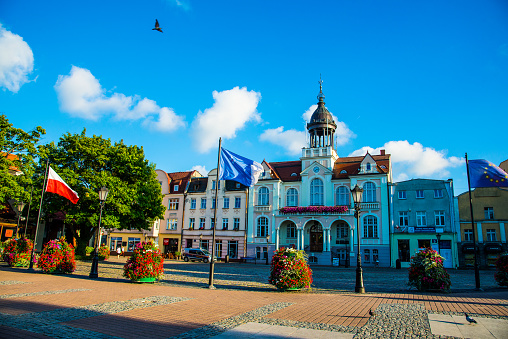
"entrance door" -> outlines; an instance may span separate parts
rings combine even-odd
[[[310,232],[310,252],[322,252],[323,250],[323,231],[322,226],[318,224],[315,224],[311,227]]]

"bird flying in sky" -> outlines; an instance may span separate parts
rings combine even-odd
[[[162,33],[163,33],[162,29],[160,27],[157,19],[156,18],[155,26],[156,27],[151,30],[156,30]]]
[[[470,324],[475,323],[475,324],[477,323],[476,320],[471,317],[466,313],[465,312],[466,319]]]

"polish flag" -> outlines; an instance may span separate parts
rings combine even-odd
[[[75,204],[78,202],[79,198],[78,194],[68,186],[58,174],[49,166],[48,179],[46,188],[46,192],[50,192],[55,193],[61,196],[66,198]]]

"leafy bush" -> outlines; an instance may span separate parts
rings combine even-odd
[[[411,258],[411,264],[409,270],[409,280],[408,285],[415,288],[419,291],[433,290],[448,291],[451,285],[451,281],[449,275],[443,266],[443,257],[441,256],[435,251],[429,248],[421,251]]]
[[[86,254],[89,255],[93,252],[94,248],[95,247],[87,246],[85,249]]]
[[[496,268],[495,279],[497,283],[501,286],[508,286],[508,254],[502,254],[496,261]]]
[[[99,247],[98,256],[100,260],[108,260],[110,256],[110,250],[106,245]]]
[[[12,238],[12,239],[7,240],[4,244],[2,259],[7,262],[9,266],[16,267],[28,267],[30,263],[30,259],[31,253],[33,246],[33,242],[30,240],[25,238],[17,239]]]
[[[74,247],[65,241],[65,237],[61,237],[60,239],[56,239],[46,243],[39,258],[38,267],[41,268],[44,273],[73,273],[76,267]]]
[[[312,281],[312,272],[307,263],[307,254],[302,250],[298,250],[290,248],[284,248],[283,247],[275,251],[271,263],[271,273],[269,279],[269,283],[280,289],[289,289],[310,288]]]
[[[128,260],[124,267],[124,272],[123,276],[134,281],[144,278],[155,278],[160,281],[164,276],[164,271],[163,264],[164,260],[162,254],[152,241],[147,242],[142,242],[137,244],[134,249],[133,255]]]

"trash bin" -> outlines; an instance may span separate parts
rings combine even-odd
[[[396,259],[396,269],[401,269],[401,261],[400,259]]]
[[[225,259],[225,263],[229,263],[229,259],[230,259],[228,254],[227,256],[226,254]]]

